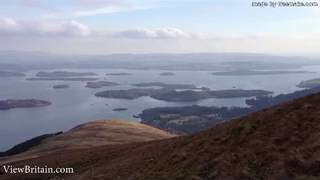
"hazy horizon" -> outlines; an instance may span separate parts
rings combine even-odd
[[[62,52],[38,51],[36,50],[19,50],[9,49],[7,50],[0,50],[0,54],[6,53],[19,54],[19,53],[24,54],[22,53],[31,54],[41,54],[45,55],[62,56],[77,56],[81,57],[90,56],[103,56],[124,55],[131,55],[135,56],[136,55],[140,56],[159,55],[257,55],[268,56],[289,57],[287,58],[294,57],[299,57],[304,58],[302,57],[311,58],[320,58],[320,53],[274,53],[252,52],[239,52],[235,51],[225,52],[176,52],[139,52],[123,52],[108,53],[104,52],[98,53],[94,53]]]

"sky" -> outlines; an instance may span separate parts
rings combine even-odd
[[[316,54],[320,52],[320,0],[309,1],[301,0],[301,2],[313,2],[319,6],[307,7],[253,7],[252,3],[262,1],[239,0],[0,0],[0,51],[10,50],[21,51],[36,51],[66,54],[102,54],[125,53],[188,53],[211,52],[236,52],[290,54]]]

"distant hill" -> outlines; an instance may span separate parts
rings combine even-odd
[[[210,179],[229,180],[277,180],[320,179],[320,94],[315,94],[267,109],[224,123],[219,124],[208,130],[192,135],[157,141],[117,145],[108,145],[100,147],[55,152],[50,155],[12,163],[16,166],[22,166],[26,164],[42,166],[46,165],[50,167],[74,167],[76,173],[71,176],[65,176],[64,179],[96,179],[143,180],[158,179],[205,180]],[[27,175],[23,178],[34,178],[48,179],[58,175],[38,176]],[[13,178],[3,174],[0,179]]]
[[[45,156],[51,153],[64,151],[72,149],[80,149],[113,144],[123,144],[155,140],[174,137],[175,135],[143,124],[132,122],[117,120],[101,120],[82,124],[64,133],[50,134],[37,137],[20,144],[5,153],[0,153],[0,157],[6,155],[13,155],[15,156],[0,158],[0,162],[7,162],[36,157]]]

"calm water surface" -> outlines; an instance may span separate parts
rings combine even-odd
[[[119,86],[96,89],[85,88],[86,82],[38,81],[26,81],[25,77],[21,78],[0,78],[0,99],[23,99],[36,98],[50,101],[54,104],[48,107],[27,109],[14,109],[6,111],[0,111],[0,151],[5,150],[20,142],[42,134],[68,130],[78,124],[99,119],[125,119],[135,121],[140,121],[132,116],[138,114],[143,110],[149,108],[167,106],[183,106],[196,104],[206,106],[246,106],[245,102],[245,98],[219,99],[209,99],[197,102],[189,103],[170,103],[153,99],[149,97],[142,97],[135,100],[124,100],[105,98],[98,98],[94,96],[95,93],[101,91],[109,89],[127,89],[133,87],[129,85],[133,83],[150,82],[156,82],[194,84],[198,86],[205,86],[215,90],[236,88],[247,89],[260,89],[273,91],[276,94],[293,92],[299,89],[296,86],[300,81],[315,78],[320,78],[320,66],[309,66],[298,70],[310,70],[318,73],[306,74],[263,75],[249,76],[213,76],[209,71],[177,71],[175,76],[160,76],[159,74],[167,71],[149,71],[127,70],[115,69],[117,70],[104,69],[77,70],[63,69],[69,71],[92,72],[98,73],[101,80],[105,80],[116,82],[120,84]],[[113,73],[116,72],[128,72],[133,75],[128,76],[105,76],[106,73]],[[53,89],[52,86],[57,84],[67,84],[71,87],[67,89]],[[128,111],[114,112],[113,108],[128,108]],[[39,71],[32,71],[27,73],[27,77],[32,77]]]

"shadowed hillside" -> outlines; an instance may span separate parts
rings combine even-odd
[[[53,167],[74,167],[76,173],[71,176],[65,176],[66,179],[154,179],[192,179],[196,180],[217,179],[267,179],[289,180],[294,179],[320,179],[320,93],[251,114],[247,116],[218,125],[206,131],[193,135],[151,142],[147,142],[119,145],[114,145],[78,150],[69,150],[43,157],[18,162],[14,165],[21,166],[25,164],[46,165]],[[7,175],[1,175],[2,179],[10,178]],[[47,175],[40,178],[50,178],[54,175]],[[32,179],[36,176],[23,176]]]
[[[62,133],[63,132],[60,132],[52,134],[47,134],[36,137],[19,144],[8,150],[4,152],[0,152],[0,157],[11,156],[17,154],[23,153],[23,152],[27,151],[33,147],[36,146],[40,145],[45,139],[53,137],[58,135]]]

